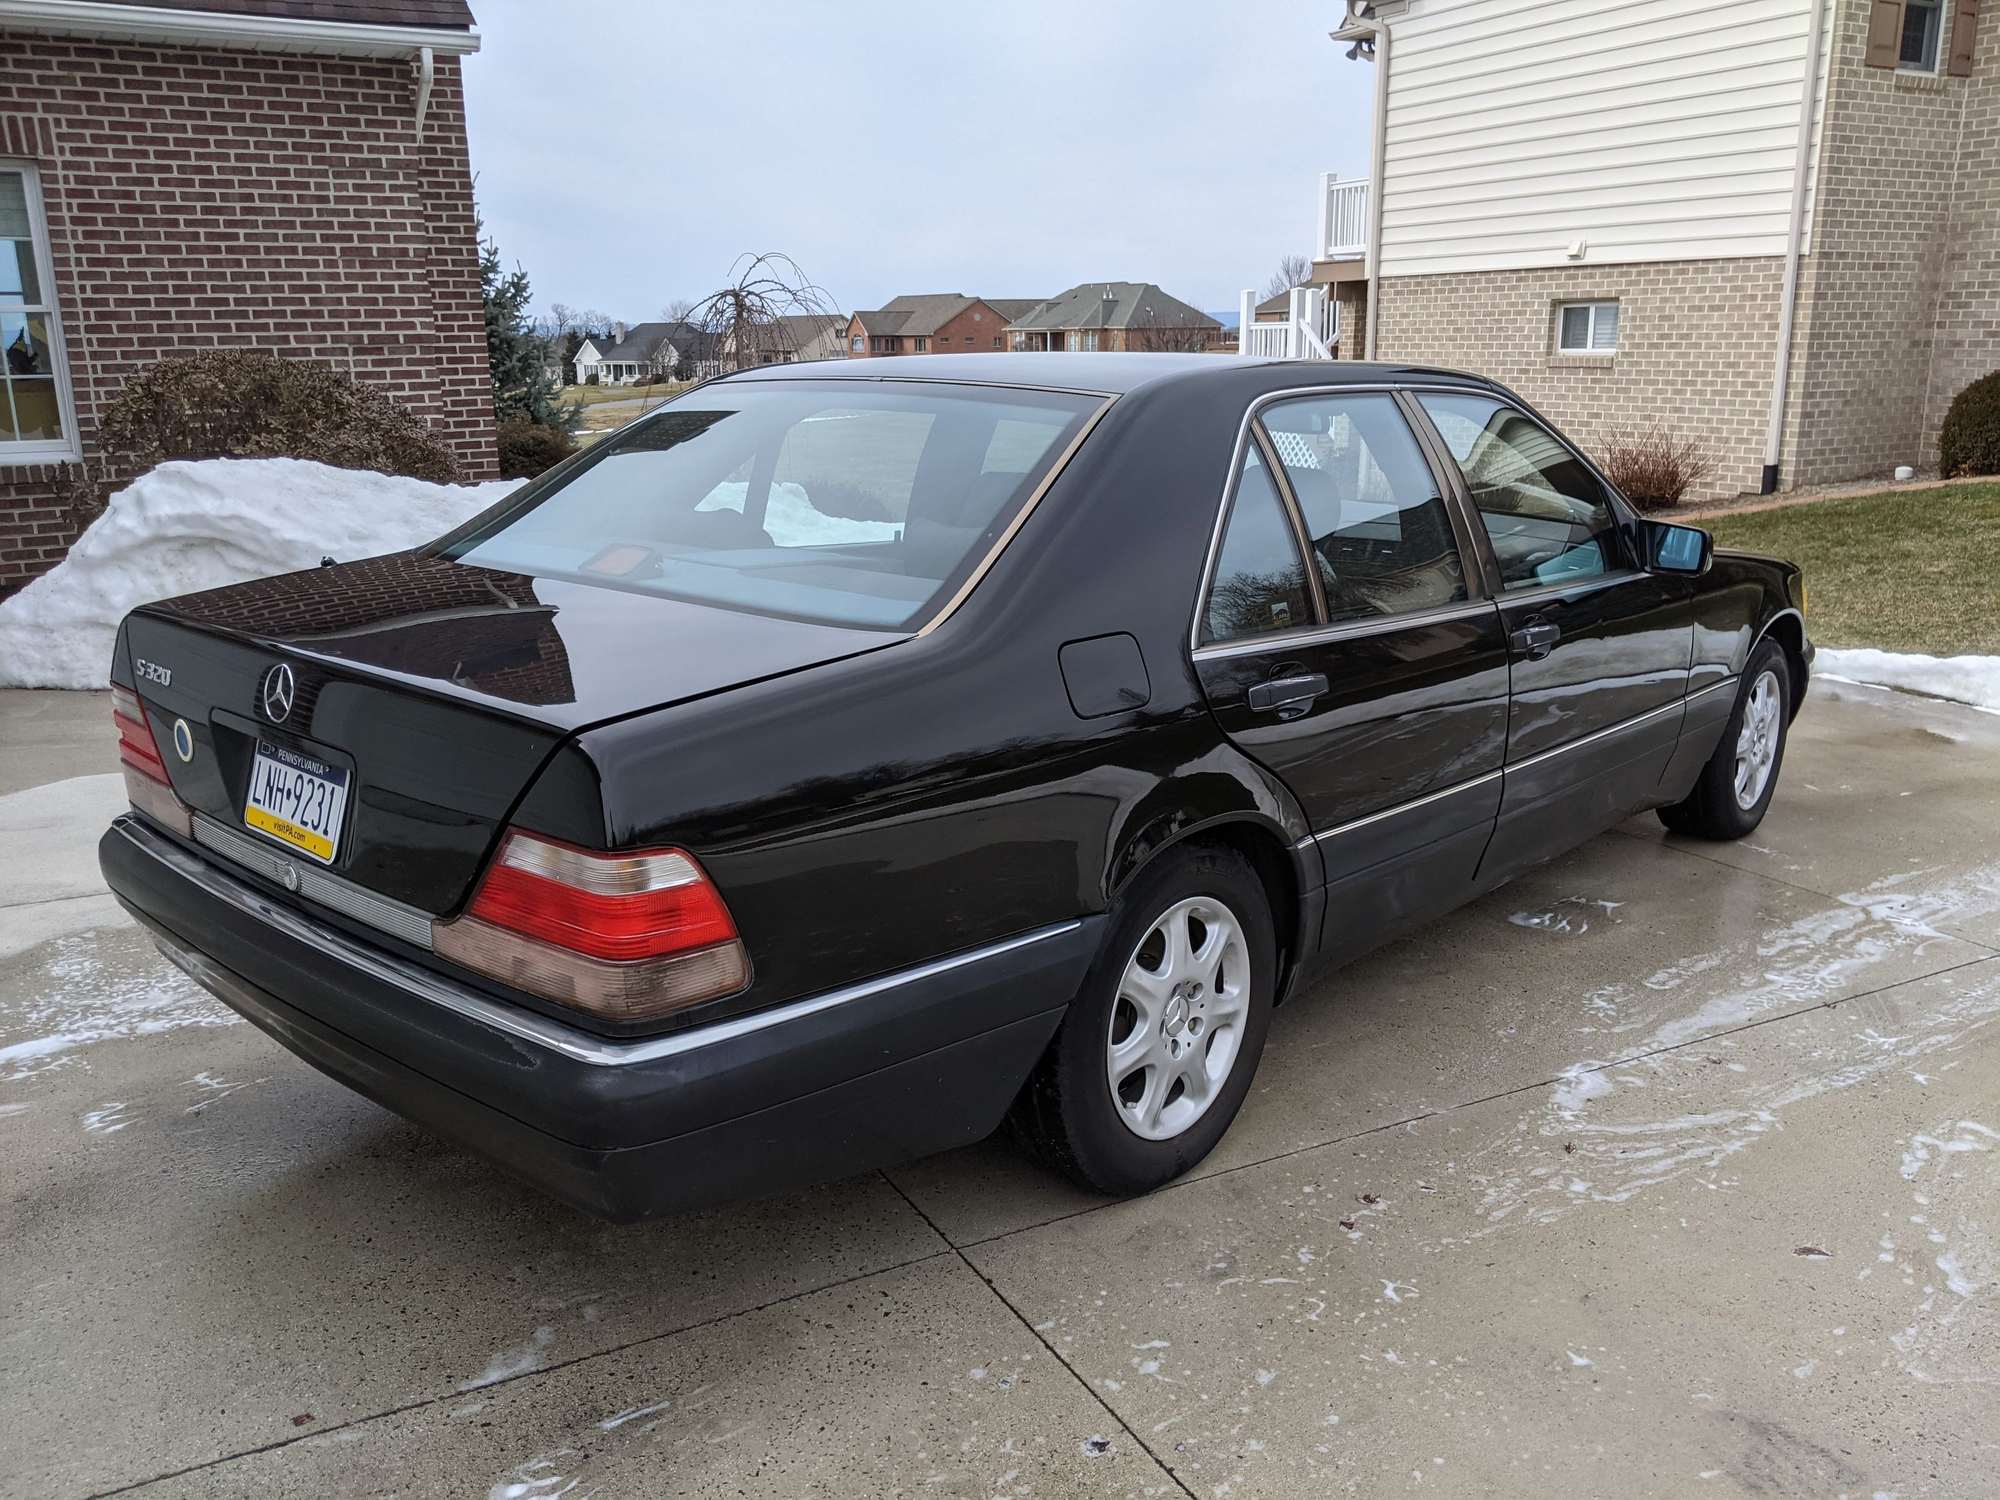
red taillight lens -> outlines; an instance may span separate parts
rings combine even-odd
[[[130,804],[172,830],[186,836],[191,835],[191,812],[174,791],[140,699],[132,690],[116,684],[111,685],[114,722],[119,738],[119,752]]]
[[[445,957],[539,995],[614,1019],[650,1019],[742,988],[749,976],[747,956],[719,893],[690,854],[671,849],[602,854],[519,831],[510,831],[462,919],[433,925],[433,949]]]
[[[721,898],[694,860],[677,849],[614,855],[596,854],[514,831],[508,835],[469,909],[470,915],[543,942],[597,958],[620,961],[659,957],[736,939],[737,933]]]
[[[120,760],[154,780],[164,784],[168,782],[163,760],[137,695],[129,689],[113,684],[112,691],[114,722],[119,738]]]

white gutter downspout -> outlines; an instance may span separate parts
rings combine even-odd
[[[1374,63],[1377,67],[1365,270],[1368,277],[1364,358],[1371,361],[1377,358],[1379,283],[1378,269],[1381,243],[1382,210],[1391,32],[1387,22],[1367,14],[1364,6],[1351,6],[1347,24],[1333,34],[1334,41],[1352,40],[1362,32],[1372,37]]]
[[[417,87],[415,113],[415,135],[421,137],[431,96],[434,79],[434,56],[432,47],[427,45],[419,48],[414,60],[417,73]]]
[[[1822,22],[1825,6],[1822,0],[1812,0],[1809,16],[1803,96],[1797,136],[1795,172],[1790,213],[1773,386],[1759,493],[1769,495],[1777,490],[1797,295],[1798,277],[1804,233],[1811,148],[1818,88]]]

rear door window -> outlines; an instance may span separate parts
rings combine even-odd
[[[1274,404],[1261,417],[1300,508],[1331,624],[1429,610],[1465,601],[1468,597],[1462,561],[1439,485],[1392,395],[1361,393],[1318,396]]]
[[[835,624],[896,629],[921,619],[973,572],[1102,399],[1008,388],[837,381],[755,380],[706,385],[605,440],[579,467],[525,489],[437,544],[443,554],[463,563]]]

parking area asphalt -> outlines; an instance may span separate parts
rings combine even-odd
[[[29,1495],[791,1496],[1968,1495],[2000,1493],[2000,717],[1869,689],[1819,684],[1795,728],[1773,812],[1749,841],[1724,847],[1675,840],[1638,819],[1319,985],[1278,1013],[1254,1091],[1228,1137],[1190,1177],[1132,1203],[1089,1198],[1026,1163],[1004,1140],[792,1196],[634,1227],[590,1221],[317,1075],[170,969],[101,889],[93,842],[122,801],[104,695],[0,693],[0,1491]]]

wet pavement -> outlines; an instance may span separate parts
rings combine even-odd
[[[608,1227],[564,1209],[311,1072],[168,968],[100,891],[91,846],[121,801],[103,695],[0,694],[0,1452],[0,1491],[12,1493],[585,1495],[1287,1496],[1326,1493],[1959,1496],[2000,1492],[2000,717],[1865,689],[1820,686],[1795,730],[1774,812],[1744,844],[1687,844],[1638,819],[1321,985],[1277,1015],[1256,1088],[1227,1139],[1191,1177],[1138,1202],[1106,1204],[1050,1178],[999,1142],[793,1196],[640,1227]]]

